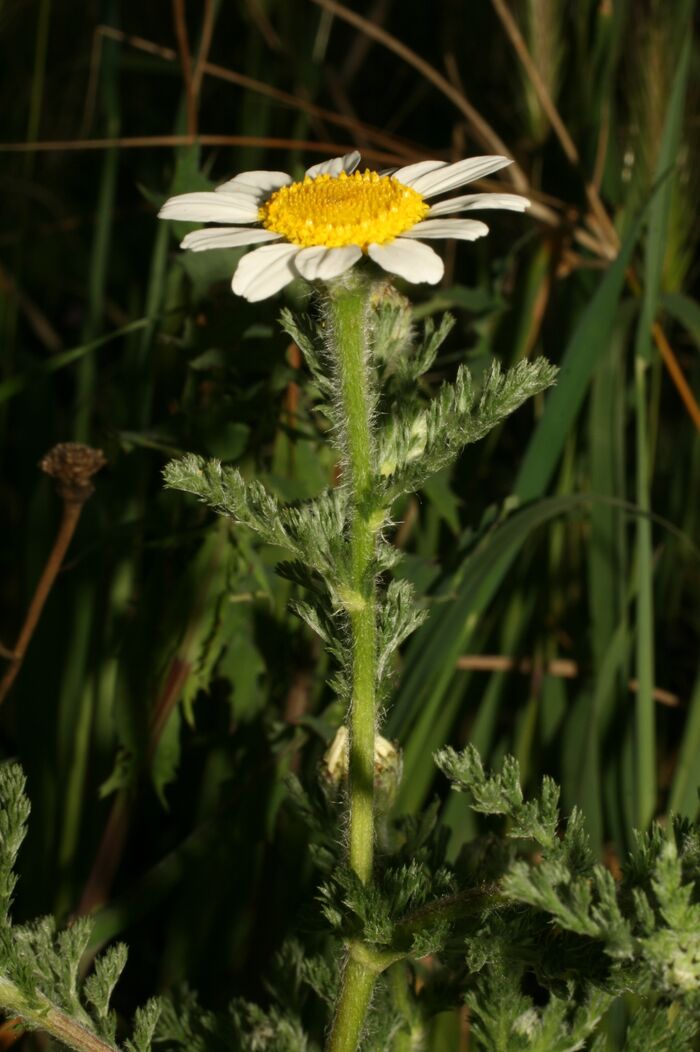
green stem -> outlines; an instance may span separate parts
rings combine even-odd
[[[350,545],[350,579],[346,602],[352,639],[352,690],[349,727],[349,863],[365,884],[372,879],[374,843],[374,767],[376,704],[376,588],[373,564],[378,523],[373,520],[370,497],[373,477],[372,400],[367,339],[368,287],[356,279],[331,287],[329,301],[340,400],[343,410],[343,429],[351,494]],[[371,961],[350,955],[344,969],[335,1016],[327,1048],[329,1052],[355,1052],[360,1040],[377,972]]]
[[[326,1052],[356,1052],[361,1036],[375,980],[383,972],[410,956],[414,936],[443,922],[480,915],[489,906],[504,905],[508,902],[497,883],[471,888],[435,901],[408,914],[396,927],[394,947],[377,947],[361,942],[352,943],[349,948],[349,954],[343,974],[336,1012]],[[395,978],[394,983],[399,987],[404,978]]]
[[[377,525],[372,520],[370,498],[373,470],[371,421],[372,401],[368,371],[367,314],[368,288],[359,282],[332,288],[330,304],[341,400],[343,408],[347,463],[351,492],[350,552],[351,586],[347,601],[352,639],[352,694],[350,718],[349,793],[350,804],[349,845],[350,866],[365,884],[372,878],[374,833],[374,752],[376,711],[376,588],[373,569]]]
[[[49,1034],[62,1044],[80,1052],[116,1052],[116,1046],[102,1039],[80,1021],[74,1018],[55,1006],[48,998],[39,993],[30,1003],[28,999],[12,981],[0,976],[0,1010],[11,1016],[18,1016],[30,1029],[39,1029]]]
[[[345,965],[340,992],[331,1034],[327,1046],[327,1052],[356,1052],[361,1038],[365,1020],[376,976],[375,972],[362,963],[349,956]]]

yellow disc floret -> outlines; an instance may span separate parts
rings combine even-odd
[[[390,241],[413,226],[425,217],[429,207],[418,192],[391,177],[367,170],[348,175],[344,172],[337,176],[325,174],[283,187],[272,194],[259,210],[259,220],[265,228],[282,235],[287,241],[300,246],[316,246],[335,247],[358,245],[365,251],[370,243],[381,244]]]

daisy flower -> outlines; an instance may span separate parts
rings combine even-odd
[[[472,157],[455,163],[427,160],[382,173],[358,169],[360,154],[356,151],[309,167],[303,179],[295,182],[289,174],[276,171],[243,172],[210,192],[187,193],[170,198],[159,211],[159,218],[225,224],[188,233],[180,246],[193,251],[261,245],[241,259],[233,276],[233,292],[255,302],[273,295],[298,276],[310,281],[337,279],[366,255],[386,271],[413,283],[438,283],[444,272],[443,261],[424,240],[451,238],[472,241],[489,233],[485,223],[471,218],[445,218],[480,209],[526,210],[530,202],[522,196],[505,193],[479,193],[457,196],[433,203],[429,201],[511,164],[510,159],[499,156]]]

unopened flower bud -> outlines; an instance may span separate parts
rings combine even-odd
[[[376,735],[374,760],[375,778],[375,786],[378,806],[383,810],[387,810],[392,804],[401,779],[402,767],[402,754],[398,746],[380,735]],[[347,781],[349,762],[348,756],[349,740],[348,728],[341,724],[323,758],[321,768],[321,777],[324,787],[331,795],[335,795],[340,788]]]

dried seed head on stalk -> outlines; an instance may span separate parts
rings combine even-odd
[[[57,493],[64,501],[82,504],[95,492],[91,479],[106,463],[106,459],[102,451],[84,444],[75,442],[58,443],[40,461],[40,468],[55,480]]]

